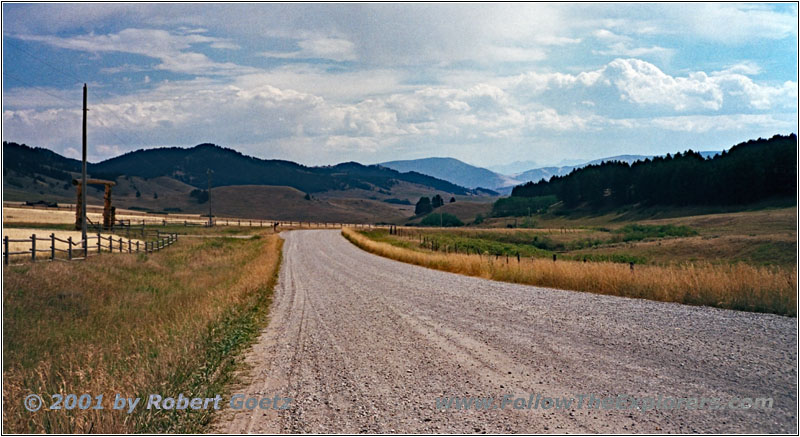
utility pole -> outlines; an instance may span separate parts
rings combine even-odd
[[[214,172],[210,169],[207,170],[208,182],[208,193],[209,213],[208,211],[209,219],[209,227],[213,227],[212,205],[211,190],[211,174]]]
[[[86,214],[87,192],[87,109],[87,85],[84,83],[83,92],[83,113],[82,136],[82,171],[81,194],[81,223],[82,237],[84,252],[84,256],[86,256],[87,242],[87,218]]]

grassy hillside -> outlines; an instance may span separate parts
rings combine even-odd
[[[467,224],[473,223],[478,215],[485,217],[489,214],[492,208],[492,204],[487,202],[462,201],[458,201],[454,203],[446,203],[442,206],[434,210],[431,214],[438,214],[442,213],[447,214],[451,214],[455,216],[464,223]],[[412,224],[418,224],[425,218],[424,217],[418,217],[406,222]]]
[[[248,186],[237,186],[233,187],[220,187],[212,189],[213,212],[219,216],[225,215],[246,218],[265,218],[285,220],[373,223],[378,222],[391,222],[405,217],[400,207],[379,201],[368,199],[334,198],[322,198],[312,195],[310,200],[306,200],[306,193],[289,187]]]
[[[522,247],[548,250],[543,256],[549,256],[553,253],[574,258],[632,260],[637,262],[663,265],[688,262],[732,263],[743,262],[753,265],[765,265],[789,268],[796,264],[797,224],[797,211],[795,207],[693,215],[687,209],[683,216],[662,218],[632,217],[617,213],[579,218],[535,215],[531,218],[494,218],[483,222],[484,229],[447,230],[451,233],[459,232],[470,234],[479,233],[489,235],[490,239],[508,243],[520,243]],[[671,235],[667,238],[659,237],[658,233],[641,239],[617,238],[630,225],[641,225],[659,228],[667,227],[684,228],[696,231],[695,235]],[[511,246],[501,253],[515,254],[521,247]]]
[[[759,217],[699,218],[687,221],[697,227],[675,223],[628,223],[611,228],[597,227],[525,230],[515,229],[468,229],[399,228],[394,236],[384,229],[368,231],[343,230],[344,235],[361,248],[386,257],[435,269],[504,281],[655,300],[788,315],[796,315],[796,233],[786,229],[794,211],[780,211],[765,220],[760,232],[750,227]]]

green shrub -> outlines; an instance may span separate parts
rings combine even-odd
[[[465,224],[455,216],[451,214],[445,213],[440,214],[431,214],[427,216],[421,221],[421,225],[426,226],[442,226],[447,227],[462,226]]]

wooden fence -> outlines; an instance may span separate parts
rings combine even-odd
[[[5,265],[9,264],[11,256],[29,255],[32,262],[47,260],[51,261],[60,260],[65,260],[69,261],[86,259],[90,254],[100,255],[103,251],[111,253],[152,253],[168,247],[177,241],[178,237],[177,233],[162,233],[156,230],[156,238],[151,241],[145,241],[125,239],[111,235],[104,237],[100,234],[91,237],[87,236],[86,240],[73,241],[72,236],[65,239],[57,238],[53,232],[49,237],[38,237],[34,234],[24,239],[11,239],[7,236],[3,238],[3,261]],[[21,251],[9,251],[9,243],[30,243],[30,249]],[[67,248],[63,249],[56,246],[57,242],[66,244]],[[37,248],[37,242],[45,243]],[[37,254],[47,253],[43,256]]]
[[[221,218],[213,220],[213,226],[264,227],[284,227],[336,229],[347,227],[369,229],[386,226],[367,224],[357,224],[333,222],[289,221],[263,220],[255,219],[236,219]],[[208,219],[202,222],[194,220],[172,220],[166,219],[156,220],[151,218],[139,220],[135,222],[129,219],[121,220],[116,220],[113,228],[115,232],[126,232],[126,234],[135,235],[139,232],[142,232],[148,226],[162,226],[209,227]]]

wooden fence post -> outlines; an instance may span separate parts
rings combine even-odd
[[[136,253],[139,253],[140,251],[140,241],[137,240],[136,247]]]
[[[32,257],[32,261],[35,261],[36,259],[36,238],[35,234],[32,234],[31,237],[32,246],[31,247]]]
[[[54,233],[51,233],[50,238],[51,236],[51,260],[54,260],[55,258],[55,237]]]
[[[123,251],[123,240],[121,236],[119,239],[119,252],[122,253]]]
[[[130,239],[128,241],[128,253],[131,253],[132,251],[132,243]]]
[[[4,264],[7,265],[9,264],[9,238],[10,237],[6,236],[3,238],[4,244]]]
[[[100,249],[102,248],[101,243],[101,235],[99,232],[97,235],[97,251],[98,255],[100,254],[102,250]]]
[[[72,260],[72,236],[68,237],[68,259],[71,260]]]

